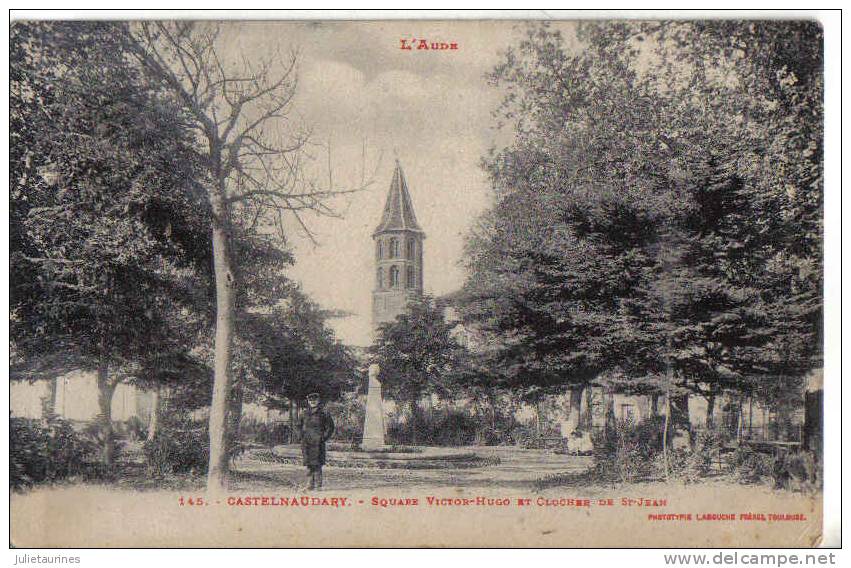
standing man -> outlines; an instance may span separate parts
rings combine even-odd
[[[321,403],[321,396],[317,393],[310,393],[307,398],[308,405],[299,422],[299,429],[301,436],[301,443],[304,465],[308,468],[309,490],[322,488],[322,467],[325,463],[326,455],[325,443],[333,435],[335,427],[332,419]]]

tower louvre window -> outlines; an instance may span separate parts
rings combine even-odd
[[[389,258],[397,258],[399,255],[399,244],[397,238],[392,238],[389,240],[390,252]]]
[[[376,255],[378,260],[379,260],[383,259],[384,253],[383,239],[379,238],[376,242]]]
[[[416,251],[416,241],[412,238],[407,240],[407,258],[411,260],[415,259]]]
[[[408,266],[406,269],[406,288],[416,288],[416,272],[414,266]]]
[[[390,286],[393,288],[399,288],[399,268],[396,266],[392,266],[390,269]]]

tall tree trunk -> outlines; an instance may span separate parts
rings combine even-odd
[[[616,428],[616,421],[615,406],[614,391],[610,388],[608,388],[606,394],[605,430],[607,438],[610,439],[615,434]]]
[[[818,463],[821,464],[823,444],[823,389],[815,389],[809,390],[805,393],[805,402],[803,432],[802,444],[804,449],[813,452]]]
[[[151,409],[147,437],[147,441],[152,441],[156,436],[159,425],[160,403],[161,386],[157,385],[152,392]]]
[[[666,385],[664,424],[663,422],[662,441],[663,459],[665,480],[668,481],[670,472],[670,463],[669,448],[671,441],[670,431],[672,422],[671,419],[671,407],[669,381]]]
[[[239,433],[243,407],[244,395],[244,390],[241,384],[238,383],[233,385],[228,403],[228,439],[229,441],[228,454],[231,457],[239,442]]]
[[[208,491],[216,491],[225,487],[229,464],[227,428],[228,400],[231,390],[231,356],[234,315],[234,294],[235,280],[229,248],[229,213],[225,198],[225,191],[223,181],[219,181],[219,185],[211,195],[212,211],[214,219],[213,233],[213,249],[216,290],[216,325],[213,392],[209,420],[210,453],[207,486]],[[220,148],[212,148],[212,163],[220,164]]]
[[[417,401],[418,397],[414,396],[409,402],[409,406],[411,415],[411,444],[415,447],[417,444],[419,439],[418,432],[419,426],[418,405]]]
[[[534,404],[535,414],[535,427],[536,437],[540,438],[542,434],[541,421],[542,423],[541,416],[541,410],[540,401],[536,401]]]
[[[58,389],[58,384],[59,378],[55,377],[48,380],[48,389],[42,404],[42,418],[46,419],[51,415],[56,415],[56,404]]]
[[[675,419],[676,425],[685,429],[690,429],[691,423],[689,409],[689,394],[671,395],[672,417]]]
[[[777,441],[786,442],[790,441],[790,425],[791,421],[789,415],[789,410],[788,405],[781,403],[775,405],[776,426],[775,427],[775,438]]]
[[[685,430],[689,438],[689,443],[693,444],[694,440],[693,435],[694,433],[692,427],[689,410],[689,394],[670,395],[671,420],[670,426],[672,435],[677,429]]]
[[[739,398],[737,408],[737,418],[736,433],[737,443],[739,446],[743,442],[744,436],[744,395],[740,395]]]
[[[748,439],[752,439],[753,435],[752,431],[753,429],[753,406],[754,408],[753,400],[753,396],[749,394],[748,400],[749,398],[749,404],[748,427]]]
[[[764,402],[762,405],[762,439],[763,441],[768,439],[768,425],[769,421],[768,410],[767,406]]]
[[[302,400],[295,399],[291,399],[293,404],[294,412],[293,420],[294,419],[292,431],[292,438],[295,443],[301,443],[301,433],[299,427],[303,409],[303,404]]]
[[[707,407],[705,425],[707,429],[713,428],[715,422],[714,417],[714,413],[716,400],[716,396],[714,394],[710,394],[707,398]]]
[[[585,396],[584,413],[582,416],[580,423],[580,428],[585,431],[590,433],[593,427],[593,387],[589,385],[585,389]]]
[[[288,398],[289,404],[288,412],[289,422],[289,443],[291,444],[295,443],[296,410],[296,404],[293,398]]]
[[[562,433],[563,436],[568,436],[580,428],[582,399],[585,388],[585,385],[571,385],[569,388],[569,402],[567,416],[567,432]]]
[[[665,480],[668,481],[670,474],[670,446],[672,441],[671,432],[673,423],[672,418],[671,390],[673,379],[673,367],[670,360],[670,355],[666,353],[665,397],[665,410],[662,437],[663,460]],[[667,343],[668,351],[670,353],[671,346],[670,335],[668,335]]]
[[[426,424],[433,425],[435,413],[431,395],[420,395],[417,403],[419,407],[420,423],[424,428]],[[446,419],[452,410],[446,404],[441,411],[442,416]],[[428,441],[425,443],[430,443],[433,432],[430,431]]]
[[[650,413],[651,417],[655,417],[659,416],[659,401],[661,394],[655,394],[650,395]]]
[[[691,418],[689,415],[688,404],[689,394],[677,394],[675,395],[671,395],[671,408],[672,412],[671,416],[677,422],[677,426],[681,426],[687,428],[691,425]]]
[[[97,371],[97,380],[99,414],[98,418],[103,445],[102,450],[102,463],[108,466],[114,465],[114,433],[112,421],[111,408],[113,397],[117,384],[115,381],[110,379],[108,364],[102,362]]]
[[[493,387],[489,391],[489,401],[490,411],[491,427],[492,435],[496,435],[496,428],[497,418],[496,420],[497,412],[497,403],[498,399],[496,391]]]

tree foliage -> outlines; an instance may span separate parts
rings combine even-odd
[[[493,337],[500,348],[488,354],[492,363],[510,383],[548,388],[608,379],[625,391],[659,390],[667,373],[678,386],[704,393],[729,388],[756,390],[784,375],[799,375],[820,364],[822,179],[821,174],[821,30],[810,22],[665,22],[657,23],[583,23],[578,30],[579,47],[569,51],[559,33],[542,24],[530,27],[523,43],[509,50],[490,78],[506,95],[497,117],[513,134],[513,141],[484,160],[497,200],[468,241],[469,275],[464,296],[464,319]]]
[[[332,400],[340,397],[343,392],[352,390],[358,383],[357,361],[349,349],[337,339],[327,323],[331,315],[314,303],[299,290],[294,290],[290,297],[267,312],[248,315],[251,321],[247,322],[254,346],[261,352],[268,363],[268,371],[259,377],[258,388],[271,406],[283,406],[284,398],[288,404],[302,401],[312,392],[319,392],[325,400]]]
[[[443,311],[431,296],[423,296],[410,299],[405,313],[399,315],[394,321],[379,325],[376,338],[369,350],[372,360],[380,365],[380,379],[384,394],[400,402],[414,404],[425,395],[435,394],[446,397],[457,389],[451,378],[459,373],[464,351],[452,334],[454,324],[445,321]]]
[[[111,431],[109,412],[112,394],[118,381],[148,378],[139,372],[158,351],[180,351],[204,325],[209,316],[209,276],[211,258],[207,247],[209,214],[195,187],[200,175],[190,136],[173,120],[182,113],[172,99],[150,84],[127,62],[128,48],[121,23],[20,23],[12,29],[12,170],[10,207],[13,231],[10,255],[13,278],[11,289],[11,333],[16,363],[12,377],[38,378],[78,368],[97,370],[101,412],[105,430]]]
[[[225,55],[218,25],[208,22],[144,22],[132,27],[128,36],[135,60],[157,84],[178,100],[186,114],[185,128],[196,135],[196,147],[206,174],[203,190],[212,214],[211,223],[215,282],[216,320],[213,391],[210,413],[210,466],[208,470],[208,490],[218,490],[225,485],[229,463],[227,454],[228,432],[228,403],[233,395],[234,379],[232,375],[236,314],[245,295],[246,274],[239,260],[237,239],[262,240],[271,244],[270,235],[277,235],[279,245],[286,242],[285,218],[288,213],[309,234],[302,217],[304,213],[333,214],[326,201],[344,191],[333,185],[333,177],[329,171],[327,185],[318,181],[304,166],[312,157],[308,147],[309,132],[294,120],[292,105],[297,83],[297,52],[283,58],[279,53],[259,61],[249,61],[245,57],[237,64]]]

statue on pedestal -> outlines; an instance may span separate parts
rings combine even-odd
[[[363,434],[361,446],[362,450],[375,450],[385,447],[385,432],[383,402],[381,390],[381,385],[378,379],[380,369],[378,364],[373,363],[369,367],[368,373],[369,377]]]

